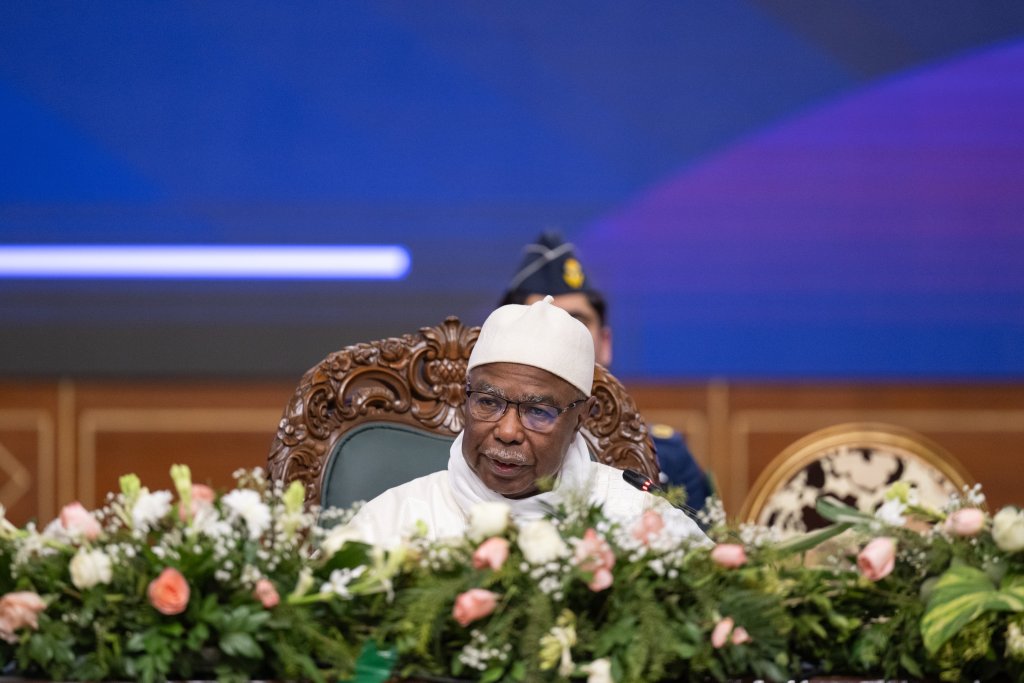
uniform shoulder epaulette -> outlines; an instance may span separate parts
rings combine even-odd
[[[650,426],[650,433],[653,438],[663,440],[671,439],[676,435],[676,430],[669,425],[661,423],[657,423]]]

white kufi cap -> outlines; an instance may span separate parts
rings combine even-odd
[[[587,396],[591,394],[594,372],[594,340],[586,326],[562,309],[553,305],[551,295],[531,305],[510,304],[500,307],[490,314],[481,328],[478,339],[469,359],[467,371],[477,366],[499,362],[523,364],[546,370],[578,388]]]

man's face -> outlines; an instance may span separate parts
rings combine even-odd
[[[585,294],[577,292],[554,296],[552,303],[565,311],[585,325],[590,332],[594,340],[595,350],[595,361],[605,367],[610,365],[612,357],[611,329],[602,325],[597,312],[590,303]],[[527,306],[543,299],[543,295],[537,294],[530,294],[524,302]]]
[[[523,498],[539,493],[538,480],[558,474],[565,455],[591,404],[587,401],[570,409],[558,416],[551,432],[543,433],[528,430],[522,425],[517,407],[510,404],[503,415],[494,423],[475,419],[467,409],[462,449],[465,460],[474,473],[492,490],[508,498]],[[545,403],[561,408],[583,397],[581,392],[567,382],[544,370],[530,366],[510,363],[494,363],[475,367],[468,376],[470,391],[485,391],[510,401],[529,401]]]

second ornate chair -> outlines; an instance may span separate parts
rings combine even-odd
[[[415,334],[349,346],[331,354],[306,373],[286,407],[267,461],[271,479],[287,482],[298,479],[305,484],[307,504],[344,508],[359,500],[368,500],[390,487],[447,467],[450,443],[462,428],[467,362],[480,328],[463,326],[457,318],[449,317],[439,326],[422,328]],[[647,428],[621,384],[604,368],[596,365],[593,394],[598,399],[596,408],[586,420],[584,434],[595,458],[609,465],[637,470],[658,481],[658,470]]]
[[[843,424],[817,431],[793,443],[768,464],[751,489],[740,515],[743,520],[773,527],[786,534],[815,530],[829,524],[814,510],[817,497],[830,495],[866,512],[873,512],[883,501],[886,490],[895,481],[904,481],[914,486],[922,503],[937,508],[971,481],[966,469],[945,449],[920,434],[894,425],[864,422]]]

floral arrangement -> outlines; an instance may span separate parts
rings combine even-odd
[[[727,526],[720,504],[701,513],[712,543],[676,538],[654,511],[625,527],[604,518],[598,509],[579,507],[522,526],[511,523],[502,505],[474,512],[469,538],[459,543],[415,548],[418,564],[408,570],[377,636],[395,647],[402,675],[445,674],[482,681],[586,679],[590,683],[613,681],[720,680],[743,677],[781,681],[820,675],[850,674],[949,681],[1024,681],[1024,512],[1009,507],[989,518],[977,489],[951,500],[943,511],[918,505],[913,490],[897,484],[889,493],[889,501],[873,516],[831,500],[821,501],[819,511],[836,524],[819,532],[781,541],[768,528]]]
[[[89,511],[77,503],[66,506],[46,529],[17,529],[3,519],[0,528],[0,665],[9,673],[55,680],[111,680],[222,679],[333,680],[352,671],[365,628],[360,610],[373,602],[350,600],[353,594],[371,595],[383,587],[371,577],[373,561],[366,552],[317,553],[316,515],[303,510],[303,488],[298,483],[286,489],[267,481],[260,470],[238,474],[238,487],[221,497],[205,485],[192,483],[188,467],[175,466],[171,472],[176,491],[148,491],[133,474],[121,478],[121,490],[101,510]]]
[[[186,467],[172,469],[176,492],[149,492],[131,475],[101,510],[89,511],[73,503],[46,529],[0,527],[0,663],[8,674],[66,680],[158,680],[191,678],[304,680],[371,679],[358,654],[380,649],[378,681],[393,675],[422,680],[539,681],[701,681],[748,677],[777,681],[836,673],[949,681],[1024,681],[1024,512],[1007,507],[990,516],[978,489],[970,489],[938,511],[917,503],[913,490],[897,484],[873,516],[826,499],[818,507],[834,526],[799,538],[780,540],[767,528],[727,525],[721,507],[714,503],[701,514],[711,540],[679,537],[654,510],[628,522],[606,518],[598,508],[579,503],[555,511],[547,518],[516,523],[503,503],[474,507],[467,537],[438,543],[417,535],[389,551],[361,545],[342,523],[327,529],[323,519],[345,519],[346,514],[304,511],[302,486],[280,487],[256,472],[240,474],[238,488],[221,495],[192,482]]]

